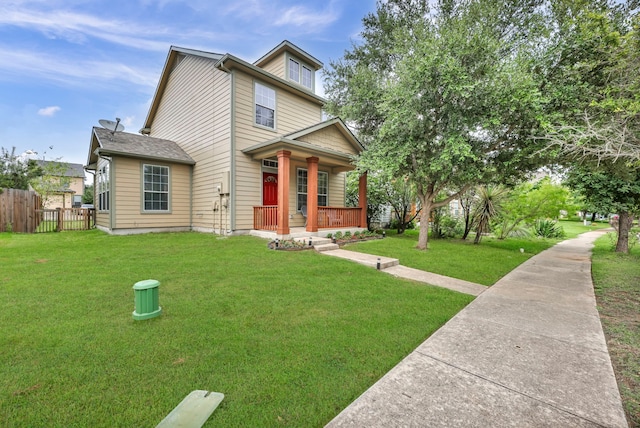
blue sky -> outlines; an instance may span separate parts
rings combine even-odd
[[[307,1],[277,0],[124,0],[106,1],[84,0],[0,0],[0,146],[10,150],[15,145],[17,154],[33,149],[41,157],[75,163],[86,163],[92,126],[98,126],[98,120],[120,117],[127,131],[137,133],[143,123],[169,49],[173,45],[219,53],[230,53],[252,63],[286,38],[329,66],[329,61],[339,59],[358,37],[363,16],[375,10],[375,0],[343,0]]]

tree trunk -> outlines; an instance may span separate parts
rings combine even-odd
[[[430,197],[423,197],[419,196],[422,207],[420,214],[420,222],[419,237],[417,247],[417,249],[422,250],[428,250],[429,218],[432,208],[432,202]]]
[[[596,218],[597,213],[595,212],[593,212],[591,216],[591,222],[593,222],[597,219]]]
[[[615,252],[628,253],[629,251],[629,233],[631,228],[631,224],[633,219],[629,212],[624,211],[619,213],[618,226],[618,237]]]

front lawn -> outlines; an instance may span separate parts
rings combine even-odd
[[[472,300],[471,296],[400,280],[367,267],[312,252],[279,252],[267,250],[265,240],[248,237],[220,238],[198,233],[109,236],[97,231],[28,235],[0,234],[0,426],[22,427],[45,426],[154,426],[195,388],[223,392],[226,397],[209,421],[209,426],[323,426],[426,338]],[[133,283],[150,278],[160,280],[161,317],[144,321],[133,321]]]
[[[473,244],[473,236],[464,241],[460,239],[429,239],[427,251],[416,251],[419,230],[407,230],[399,236],[395,231],[386,231],[387,239],[345,245],[345,249],[399,259],[400,264],[406,266],[485,285],[492,285],[509,272],[531,257],[551,247],[564,239],[520,238],[511,238],[500,240],[490,236],[484,237],[479,245]],[[568,239],[575,237],[581,233],[608,227],[608,223],[596,223],[585,227],[582,222],[570,221],[560,221]]]
[[[630,427],[640,427],[640,263],[640,247],[636,246],[627,255],[611,251],[615,241],[613,237],[603,236],[596,241],[592,258],[592,272],[597,303],[610,354]]]

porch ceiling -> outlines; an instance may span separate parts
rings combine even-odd
[[[325,148],[301,141],[281,137],[276,140],[267,141],[244,149],[242,152],[257,160],[272,158],[276,157],[278,151],[283,150],[291,151],[291,159],[302,160],[314,156],[319,158],[320,164],[331,167],[334,172],[341,172],[353,170],[356,167],[352,163],[354,159],[352,155]]]

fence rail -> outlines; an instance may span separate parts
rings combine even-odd
[[[84,208],[71,208],[67,209],[60,208],[56,209],[46,209],[36,210],[41,220],[34,233],[57,232],[67,230],[89,230],[95,226],[95,210]]]
[[[277,206],[254,206],[253,210],[254,212],[253,218],[254,220],[254,230],[277,230]]]
[[[360,225],[360,220],[361,208],[354,208],[332,207],[322,206],[318,208],[318,228],[322,229],[335,228],[342,228],[365,227],[367,225]],[[254,223],[254,229],[259,230],[277,230],[277,206],[254,206],[254,213],[253,217]]]
[[[318,207],[318,228],[338,228],[361,227],[366,227],[366,225],[360,225],[360,218],[361,208],[326,207]]]

